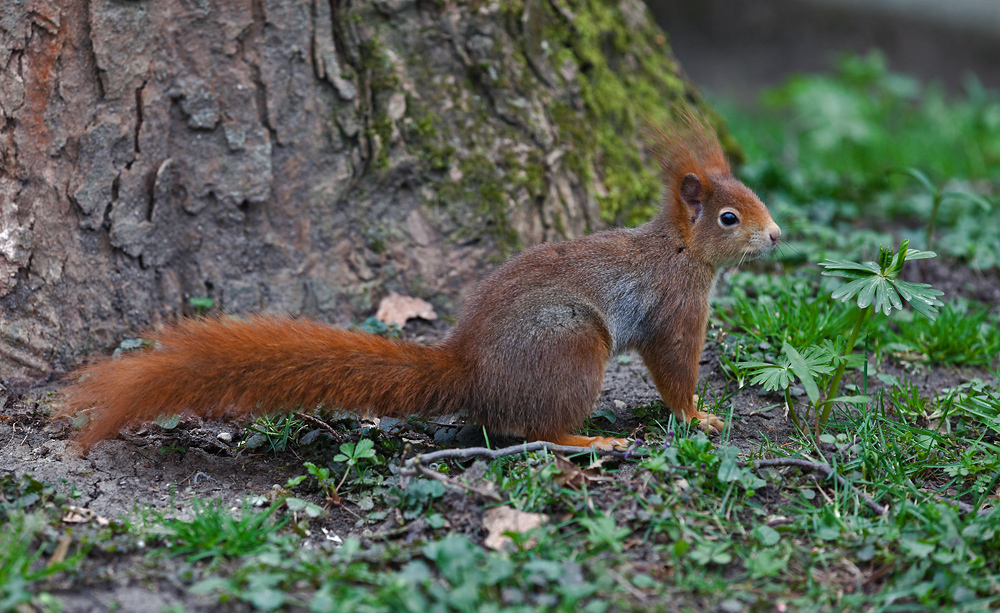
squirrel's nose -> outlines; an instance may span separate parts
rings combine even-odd
[[[768,232],[772,244],[777,244],[781,236],[781,230],[779,226],[774,225]]]

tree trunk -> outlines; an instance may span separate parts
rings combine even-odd
[[[424,297],[446,312],[455,312],[464,293],[485,270],[520,247],[643,220],[655,210],[660,189],[655,166],[641,148],[641,117],[667,122],[672,104],[682,99],[701,104],[680,73],[662,34],[639,0],[371,0],[180,0],[21,0],[0,7],[0,385],[15,390],[65,371],[87,354],[106,352],[129,334],[194,311],[188,300],[206,296],[227,313],[265,310],[301,314],[341,324],[369,313],[376,299],[389,290]]]

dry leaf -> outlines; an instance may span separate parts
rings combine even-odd
[[[572,489],[578,490],[585,486],[588,482],[612,481],[612,478],[602,473],[599,469],[603,462],[603,458],[592,463],[587,469],[582,469],[559,453],[554,453],[555,463],[560,472],[554,476],[555,482],[561,486],[568,487]]]
[[[586,467],[585,472],[591,473],[595,473],[599,471],[603,466],[603,465],[608,458],[607,456],[601,456],[603,457],[598,457],[591,462],[591,464]]]
[[[484,517],[483,526],[489,532],[483,544],[494,550],[501,550],[513,541],[504,534],[508,532],[521,534],[538,527],[548,522],[548,515],[524,512],[505,506],[489,508]],[[527,548],[533,547],[535,543],[533,540],[527,543]]]
[[[64,523],[86,523],[92,521],[96,521],[99,525],[104,526],[108,525],[108,520],[100,516],[98,516],[92,510],[73,505],[67,506],[67,513],[60,519]]]
[[[380,303],[376,315],[377,319],[388,325],[397,325],[402,328],[408,319],[419,318],[433,321],[437,319],[437,315],[432,305],[422,299],[401,295],[391,291]]]

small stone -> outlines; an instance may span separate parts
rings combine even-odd
[[[744,605],[741,601],[734,599],[728,599],[721,602],[719,606],[720,610],[721,610],[727,613],[738,613],[744,609]]]
[[[217,435],[217,439],[225,443],[231,443],[233,439],[233,435],[228,432],[221,432]]]
[[[616,408],[621,409],[626,409],[628,405],[624,402],[620,400],[614,400],[614,404]]]
[[[402,420],[394,418],[381,418],[376,425],[377,428],[385,432],[389,432],[400,427],[406,423],[405,420]]]
[[[299,443],[300,446],[307,446],[312,444],[320,437],[324,434],[326,434],[326,432],[317,428],[308,432],[300,438]]]
[[[457,428],[445,428],[443,427],[436,430],[433,437],[435,445],[449,445],[453,443],[458,435],[459,429]]]

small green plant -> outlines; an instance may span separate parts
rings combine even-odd
[[[627,528],[618,526],[614,517],[603,515],[598,516],[581,518],[579,524],[588,530],[588,540],[593,548],[598,550],[609,549],[617,554],[622,553],[624,540],[632,532]]]
[[[782,354],[773,361],[748,361],[740,363],[740,367],[751,373],[750,385],[759,385],[766,391],[783,393],[787,413],[799,429],[803,429],[794,407],[791,394],[791,387],[796,379],[800,380],[809,397],[814,404],[819,398],[819,391],[816,381],[831,375],[843,361],[850,364],[851,354],[844,354],[833,341],[827,340],[820,344],[810,346],[800,354],[792,345],[786,342],[782,346]]]
[[[855,299],[859,310],[855,323],[847,342],[844,355],[848,355],[852,352],[869,311],[888,315],[894,310],[902,309],[902,298],[916,311],[931,320],[937,318],[938,310],[943,304],[939,298],[943,293],[927,284],[904,281],[898,278],[907,260],[926,259],[936,257],[935,253],[929,251],[909,250],[909,241],[904,239],[895,255],[890,248],[880,248],[878,262],[824,261],[820,265],[824,267],[823,275],[842,277],[851,280],[833,292],[831,298],[846,302]],[[816,437],[820,435],[820,427],[826,423],[846,367],[845,361],[837,369],[829,385],[821,412],[817,412]]]
[[[0,522],[6,521],[11,513],[21,513],[39,508],[57,506],[67,503],[67,497],[58,491],[54,485],[47,482],[39,481],[29,474],[24,474],[19,477],[12,473],[6,473],[0,477]]]
[[[189,305],[196,310],[196,315],[200,317],[204,311],[212,308],[214,304],[213,299],[208,297],[189,297]]]
[[[932,206],[926,228],[925,241],[925,247],[929,250],[933,248],[932,243],[940,206],[945,200],[959,200],[978,205],[983,210],[987,212],[992,208],[989,201],[976,194],[957,191],[946,191],[944,184],[936,185],[929,179],[927,175],[916,168],[897,169],[891,172],[901,173],[914,178],[930,196],[932,200]]]
[[[171,541],[169,547],[175,556],[185,556],[188,563],[208,558],[224,557],[233,559],[261,552],[271,547],[273,536],[285,525],[287,519],[277,520],[271,517],[282,501],[277,501],[265,510],[255,511],[249,500],[244,500],[239,518],[219,500],[205,501],[196,498],[192,503],[194,518],[190,521],[167,519],[162,522],[162,535]]]
[[[289,442],[294,440],[307,426],[306,422],[291,414],[284,415],[263,415],[255,419],[247,428],[244,444],[248,449],[257,449],[262,447],[266,444],[271,453],[276,454],[283,452],[287,449]]]
[[[434,501],[441,498],[446,492],[444,484],[439,481],[425,478],[416,478],[411,481],[405,489],[393,488],[388,497],[389,503],[402,510],[404,519],[411,520],[425,514],[432,508]]]
[[[332,472],[329,468],[318,466],[311,462],[305,462],[303,465],[307,470],[309,474],[316,478],[320,487],[323,491],[328,502],[335,504],[339,503],[341,499],[338,492],[339,486],[331,476]],[[305,477],[304,475],[288,482],[290,486],[298,485]]]
[[[351,442],[345,443],[340,446],[340,453],[334,457],[334,461],[347,464],[339,481],[336,484],[331,476],[332,472],[329,468],[319,466],[307,461],[304,466],[310,474],[316,478],[328,501],[338,505],[341,501],[341,489],[353,467],[358,477],[363,478],[359,465],[362,460],[370,460],[376,457],[376,453],[374,449],[374,443],[369,439],[361,439],[357,443]]]
[[[374,316],[370,316],[354,327],[358,330],[380,336],[399,339],[402,334],[400,328],[396,324],[388,325]]]
[[[853,326],[845,343],[839,335],[836,340],[827,339],[806,348],[801,352],[788,342],[782,344],[782,356],[769,360],[745,361],[737,363],[750,377],[750,384],[763,386],[766,391],[783,391],[790,416],[801,429],[797,415],[793,409],[790,388],[796,378],[800,381],[809,399],[809,410],[815,410],[815,437],[819,438],[834,402],[863,402],[868,399],[863,396],[839,397],[840,385],[847,368],[865,364],[852,353],[871,312],[888,314],[902,308],[904,299],[917,312],[932,320],[937,316],[942,292],[924,284],[904,281],[898,278],[907,260],[933,258],[935,253],[909,249],[907,240],[902,240],[897,253],[888,248],[880,248],[878,262],[825,261],[820,264],[824,269],[822,275],[845,277],[850,281],[832,292],[830,299],[847,302],[855,299],[859,310],[854,316]],[[821,395],[821,383],[826,393]]]

